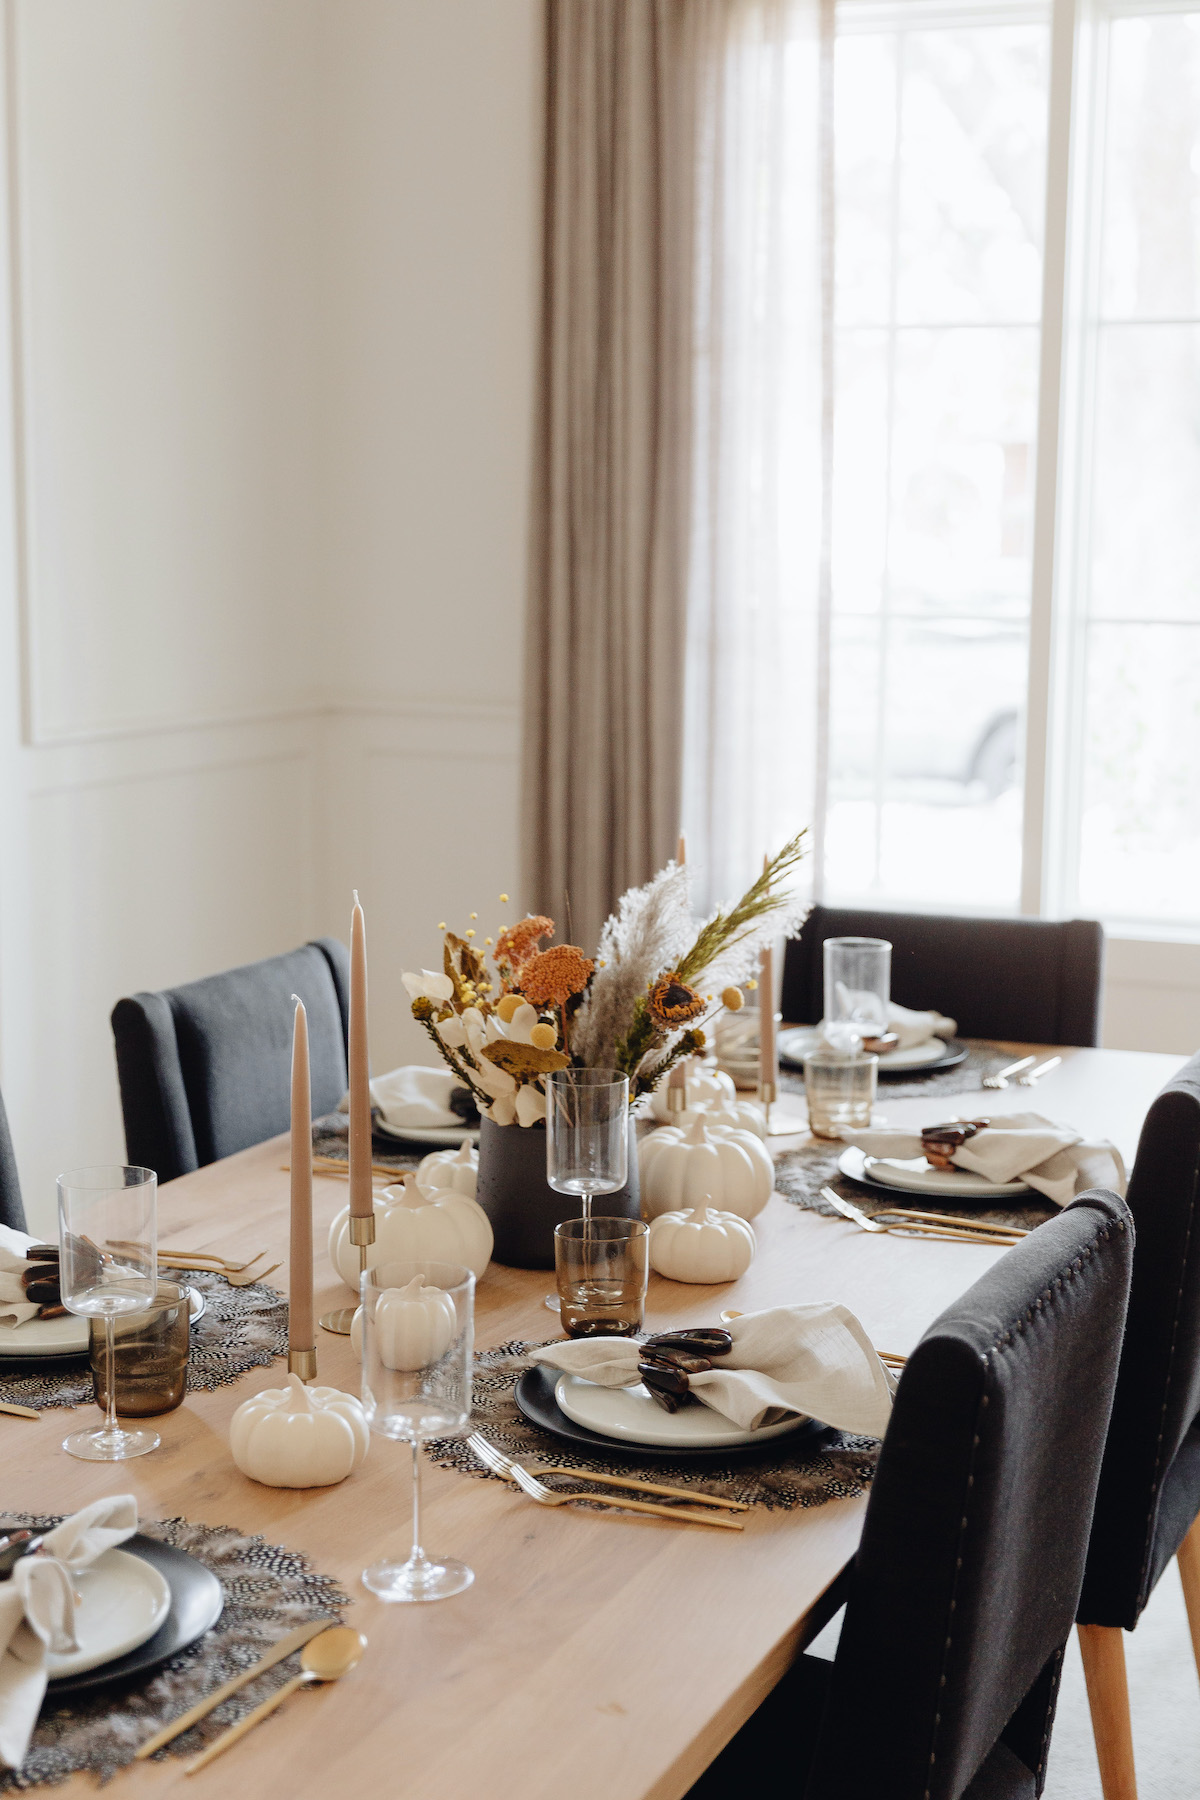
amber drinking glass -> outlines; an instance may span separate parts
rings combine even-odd
[[[648,1274],[648,1227],[643,1221],[616,1217],[595,1217],[566,1220],[555,1228],[556,1274],[562,1324],[567,1337],[628,1336],[642,1328]]]
[[[864,1128],[869,1126],[876,1093],[878,1056],[860,1051],[839,1052],[821,1050],[804,1057],[804,1072],[810,1131],[816,1137],[837,1138],[842,1128]]]
[[[117,1414],[126,1417],[153,1417],[177,1409],[185,1396],[190,1345],[190,1290],[176,1281],[159,1279],[153,1304],[146,1311],[126,1315],[113,1321],[113,1366]],[[89,1320],[89,1350],[95,1396],[98,1406],[108,1408],[104,1323],[94,1317]]]

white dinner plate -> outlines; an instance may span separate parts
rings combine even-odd
[[[999,1184],[977,1174],[962,1170],[943,1171],[933,1169],[923,1157],[912,1159],[876,1158],[865,1155],[861,1149],[851,1146],[839,1158],[839,1170],[851,1179],[898,1190],[928,1195],[999,1198],[1031,1193],[1030,1185],[1022,1179]]]
[[[401,1129],[391,1126],[376,1117],[373,1128],[396,1140],[426,1144],[436,1147],[460,1147],[465,1141],[477,1146],[479,1138],[479,1127],[409,1127]]]
[[[121,1549],[111,1549],[103,1553],[88,1569],[72,1573],[78,1600],[76,1608],[76,1635],[79,1648],[62,1654],[46,1653],[47,1674],[51,1680],[83,1673],[122,1656],[146,1642],[163,1625],[171,1605],[170,1589],[162,1573],[150,1563]]]
[[[49,1319],[32,1319],[18,1326],[10,1322],[0,1322],[0,1360],[9,1356],[47,1358],[88,1354],[88,1320],[72,1313]],[[206,1301],[198,1288],[190,1287],[190,1319],[194,1324],[206,1311]]]
[[[884,1052],[879,1058],[879,1070],[918,1070],[942,1062],[947,1053],[947,1041],[939,1037],[932,1037],[919,1044]],[[780,1054],[798,1063],[815,1048],[820,1035],[813,1027],[802,1027],[781,1033],[778,1041]]]
[[[644,1445],[668,1448],[674,1445],[717,1449],[773,1439],[785,1435],[808,1423],[807,1417],[797,1416],[748,1432],[704,1404],[684,1405],[676,1414],[668,1414],[650,1396],[644,1385],[610,1389],[564,1373],[555,1385],[555,1399],[562,1412],[577,1424],[611,1438]]]

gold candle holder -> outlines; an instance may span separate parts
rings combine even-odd
[[[288,1372],[297,1374],[304,1383],[310,1383],[317,1377],[317,1355],[316,1348],[288,1351]]]
[[[766,1127],[769,1133],[770,1126],[771,1108],[778,1097],[777,1088],[775,1082],[763,1082],[758,1083],[757,1095],[759,1102],[763,1107]]]
[[[370,1215],[352,1215],[348,1222],[350,1240],[359,1250],[360,1276],[367,1271],[368,1247],[375,1242],[376,1223],[373,1211]],[[321,1328],[335,1335],[350,1335],[356,1306],[336,1308],[319,1319]]]

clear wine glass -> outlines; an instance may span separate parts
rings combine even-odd
[[[581,1198],[583,1221],[590,1221],[594,1195],[618,1192],[627,1182],[629,1117],[629,1078],[613,1069],[565,1069],[556,1070],[546,1078],[547,1116],[547,1182],[554,1191]],[[552,1311],[562,1310],[558,1293],[546,1295],[544,1304]]]
[[[114,1362],[114,1320],[119,1316],[145,1311],[157,1293],[156,1172],[145,1168],[105,1165],[68,1171],[57,1178],[62,1303],[69,1311],[87,1319],[102,1318],[105,1329],[105,1375],[106,1413],[104,1426],[74,1432],[63,1440],[63,1448],[80,1460],[117,1461],[140,1456],[158,1447],[161,1439],[153,1429],[122,1427],[117,1419]]]
[[[412,1548],[406,1563],[382,1560],[363,1570],[363,1585],[386,1602],[426,1602],[462,1592],[474,1579],[473,1571],[458,1560],[428,1556],[421,1543],[421,1444],[425,1439],[458,1435],[469,1425],[472,1397],[474,1275],[463,1266],[448,1263],[390,1261],[363,1272],[360,1283],[363,1330],[362,1398],[371,1430],[386,1438],[409,1441],[412,1451]]]

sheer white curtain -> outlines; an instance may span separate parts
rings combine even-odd
[[[828,597],[829,357],[829,82],[833,0],[731,0],[720,57],[710,58],[701,107],[695,258],[692,499],[687,612],[682,817],[699,905],[718,903],[743,890],[764,856],[803,825],[815,825],[827,699],[820,676]]]

